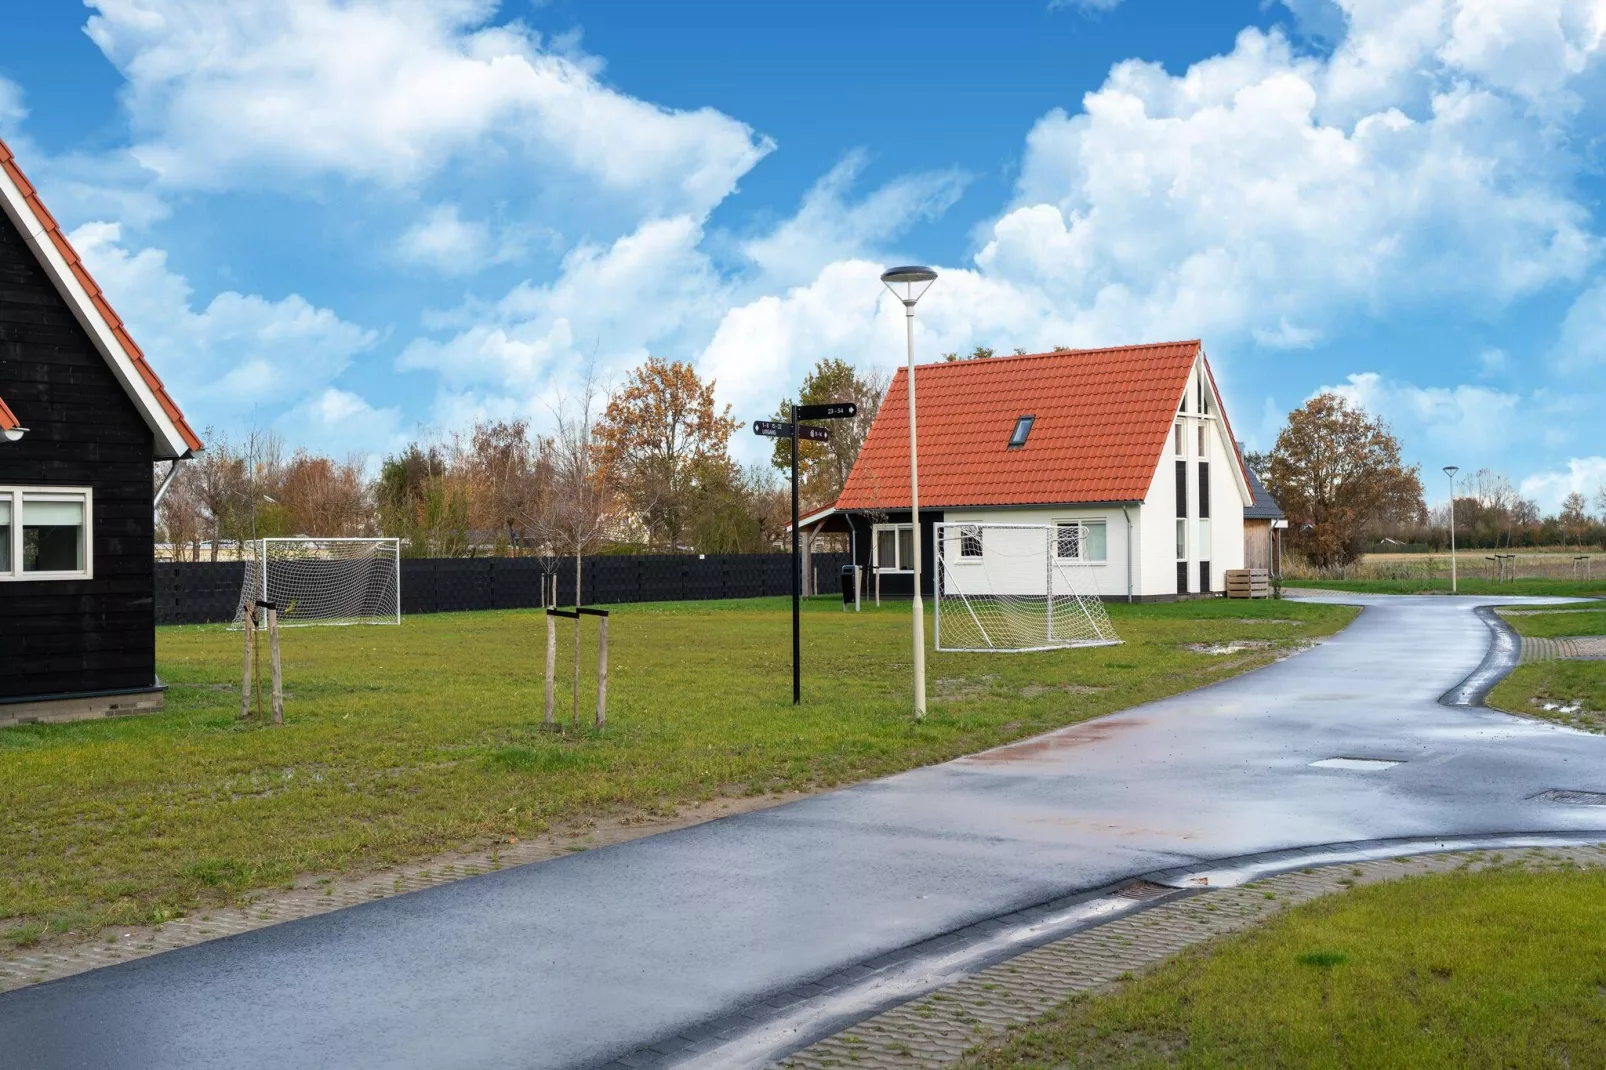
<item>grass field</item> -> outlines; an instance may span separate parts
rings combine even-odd
[[[104,924],[157,921],[307,872],[363,869],[596,817],[665,811],[688,800],[829,786],[931,763],[1197,686],[1272,660],[1303,640],[1331,633],[1352,619],[1350,608],[1283,602],[1220,601],[1110,607],[1124,646],[1016,655],[930,655],[931,716],[918,725],[909,716],[908,604],[846,615],[834,599],[807,603],[804,622],[804,705],[790,706],[789,603],[772,600],[618,606],[611,620],[610,724],[601,736],[587,729],[594,653],[586,648],[581,729],[558,735],[540,732],[545,618],[532,610],[417,616],[396,627],[285,629],[286,726],[275,728],[237,720],[241,635],[216,626],[163,628],[158,633],[159,672],[170,685],[166,713],[122,720],[0,730],[0,931],[16,942]],[[1191,652],[1183,644],[1256,639],[1273,644],[1224,657]]]
[[[967,1063],[973,1068],[1054,1067],[1094,1068],[1383,1067],[1600,1067],[1606,1063],[1606,874],[1599,870],[1499,871],[1420,877],[1362,888],[1302,906],[1256,930],[1185,954],[1106,995],[1081,997]]]
[[[1465,595],[1516,595],[1606,598],[1606,577],[1588,581],[1583,580],[1532,578],[1500,583],[1478,576],[1464,576],[1458,579],[1457,593]],[[1284,581],[1287,588],[1313,588],[1364,593],[1393,594],[1449,594],[1451,587],[1448,577],[1383,578],[1363,579],[1296,578],[1290,576]]]
[[[1489,694],[1489,704],[1512,712],[1544,718],[1584,730],[1606,733],[1606,661],[1557,660],[1520,665]],[[1553,638],[1606,635],[1606,609],[1558,609],[1535,612],[1523,611],[1501,614],[1520,635],[1541,638]],[[1545,709],[1546,703],[1557,708]]]

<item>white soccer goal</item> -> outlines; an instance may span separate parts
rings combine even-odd
[[[1120,643],[1080,549],[1088,545],[1085,526],[975,523],[940,523],[935,526],[936,557],[935,642],[937,650],[982,652],[1031,651]]]
[[[400,624],[400,542],[394,538],[292,538],[264,538],[246,544],[246,570],[234,626],[243,627],[247,605],[259,600],[275,602],[280,625]]]

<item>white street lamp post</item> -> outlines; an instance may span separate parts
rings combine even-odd
[[[1452,556],[1452,594],[1457,594],[1457,575],[1454,509],[1454,488],[1455,476],[1458,471],[1458,466],[1451,465],[1443,468],[1450,481],[1449,520],[1450,536],[1450,544]]]
[[[938,276],[934,270],[921,266],[904,266],[890,269],[881,275],[881,280],[906,309],[911,496],[911,513],[913,553],[913,636],[914,712],[916,719],[923,719],[926,711],[925,662],[922,589],[922,532],[919,513],[914,337],[914,312],[916,303]]]

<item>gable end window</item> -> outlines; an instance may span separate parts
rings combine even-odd
[[[1008,448],[1013,449],[1023,448],[1032,429],[1035,419],[1035,415],[1023,415],[1018,418],[1008,443]]]
[[[0,486],[0,581],[29,581],[86,579],[91,577],[92,492],[89,488],[11,487]]]

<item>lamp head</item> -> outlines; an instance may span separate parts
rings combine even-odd
[[[897,298],[907,307],[912,308],[937,277],[937,273],[931,268],[917,265],[909,265],[891,268],[880,276],[881,280],[893,294]]]
[[[1443,470],[1446,474],[1448,476],[1453,479],[1455,475],[1459,470],[1458,466],[1453,465],[1444,466]]]
[[[28,429],[20,427],[6,429],[3,433],[4,440],[10,442],[15,442],[20,440],[26,433]]]

